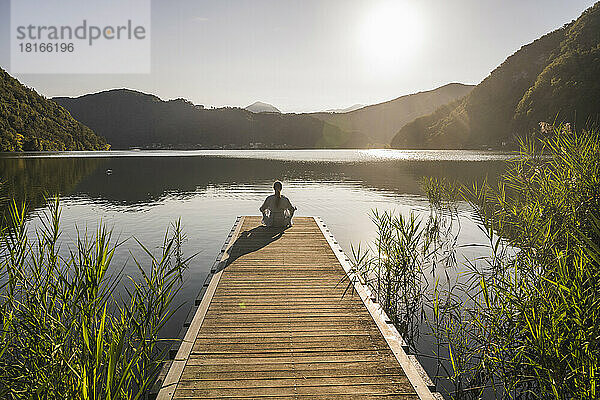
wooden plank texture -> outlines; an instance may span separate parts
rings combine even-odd
[[[284,231],[260,226],[260,217],[242,217],[240,224],[225,255],[217,281],[212,289],[193,344],[184,357],[185,367],[177,373],[178,379],[172,398],[179,399],[419,399],[416,391],[361,298],[352,290],[346,291],[348,284],[345,271],[314,218],[294,218],[294,226]]]

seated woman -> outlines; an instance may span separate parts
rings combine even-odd
[[[279,180],[273,184],[273,188],[276,194],[267,197],[260,209],[263,216],[262,222],[268,227],[287,227],[292,225],[292,218],[296,208],[291,203],[289,199],[281,194],[282,188],[282,184]]]

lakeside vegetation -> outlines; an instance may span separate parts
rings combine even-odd
[[[26,219],[26,207],[19,207],[13,202],[9,217],[0,230],[0,398],[19,399],[41,398],[50,399],[138,399],[144,397],[156,376],[168,348],[160,337],[161,330],[176,310],[172,300],[182,284],[182,274],[188,263],[181,253],[181,244],[186,238],[178,221],[166,231],[160,254],[155,255],[140,243],[148,259],[147,263],[134,258],[140,275],[134,277],[126,276],[110,262],[120,246],[105,226],[100,225],[95,232],[80,231],[76,240],[65,248],[61,239],[61,208],[57,198],[48,201],[47,211],[38,216],[38,228],[32,232]]]
[[[554,127],[544,123],[541,140],[522,141],[519,153],[497,187],[491,187],[484,182],[471,188],[443,181],[427,180],[424,186],[432,205],[429,219],[422,221],[414,216],[406,217],[375,213],[373,219],[379,231],[372,250],[355,252],[356,267],[404,336],[410,340],[419,334],[418,327],[424,324],[435,339],[440,372],[438,377],[446,388],[446,395],[454,399],[501,398],[560,399],[596,399],[600,389],[600,157],[600,136],[597,131],[572,131],[569,125]],[[488,256],[468,259],[457,269],[457,250],[473,247],[481,248],[482,244],[456,245],[460,228],[456,203],[461,199],[472,204],[476,219],[489,241],[485,246]],[[461,272],[453,278],[452,270]]]

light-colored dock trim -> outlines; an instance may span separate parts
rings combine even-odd
[[[431,391],[435,389],[429,378],[426,374],[422,366],[414,359],[409,358],[404,349],[407,347],[404,340],[399,333],[385,312],[378,303],[374,302],[375,297],[368,287],[362,284],[360,278],[353,270],[351,262],[327,226],[322,219],[318,217],[313,217],[345,271],[348,278],[353,284],[354,288],[359,295],[364,304],[373,318],[376,324],[417,393],[422,400],[434,400],[435,398]]]
[[[321,282],[312,269],[312,275],[302,276],[302,269],[296,269],[275,283],[273,279],[261,278],[262,271],[246,279],[222,280],[230,249],[238,238],[245,222],[257,225],[258,217],[238,217],[203,288],[203,296],[158,394],[159,400],[170,400],[182,390],[193,398],[252,398],[289,399],[293,398],[338,399],[391,398],[437,400],[438,396],[430,391],[432,385],[421,367],[404,352],[405,343],[382,309],[373,300],[370,292],[355,275],[349,260],[321,218],[311,217],[296,218],[311,236],[320,231],[322,238],[303,249],[290,248],[290,252],[298,251],[297,257],[316,257],[321,250],[314,244],[324,238],[328,245],[320,248],[332,251],[335,258],[323,255],[325,264],[337,260],[340,279],[346,274],[361,300],[334,300],[337,292],[331,288],[332,270],[327,271],[329,280]],[[283,295],[282,304],[269,304],[259,301],[254,306],[256,311],[241,314],[232,309],[222,292],[232,289],[242,300],[249,292],[272,299]],[[233,327],[227,337],[232,343],[213,342],[214,328],[215,321],[229,314],[238,315],[239,321],[226,319],[218,323]],[[232,368],[226,386],[212,378],[210,370],[227,372],[228,359],[232,361],[244,359],[244,367]],[[356,347],[362,337],[381,342],[373,349]],[[275,272],[287,271],[284,265],[274,264],[267,250],[265,262],[273,267]],[[249,261],[240,260],[242,272],[261,262],[249,256]],[[295,314],[284,315],[286,304],[297,304]],[[343,326],[355,315],[362,316],[352,328]],[[240,349],[258,347],[254,354],[246,356]],[[368,367],[379,372],[370,377],[361,371]],[[289,245],[294,247],[297,233],[290,233]],[[288,279],[291,283],[289,299],[285,297]],[[202,355],[211,353],[209,359],[200,363]],[[185,369],[185,385],[178,390]],[[253,318],[262,319],[261,323],[253,324]],[[367,310],[356,314],[357,306]],[[245,382],[253,382],[249,392]],[[255,297],[247,297],[249,303],[248,308]],[[394,367],[389,360],[399,363]],[[219,289],[221,281],[226,288]],[[298,377],[300,372],[307,381]],[[364,326],[368,318],[373,321]],[[205,320],[209,325],[202,329]],[[381,390],[388,384],[389,390]],[[340,343],[348,343],[347,348]]]

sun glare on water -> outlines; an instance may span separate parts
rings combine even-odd
[[[364,16],[364,20],[359,33],[359,39],[367,57],[370,65],[379,68],[396,68],[401,64],[409,63],[423,41],[422,22],[417,9],[410,1],[385,1],[374,3]]]

